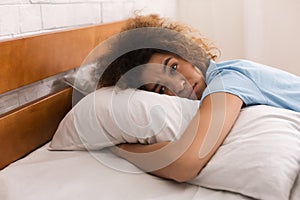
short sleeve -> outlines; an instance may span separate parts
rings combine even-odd
[[[242,99],[246,106],[260,104],[265,104],[266,102],[265,98],[257,86],[255,82],[254,82],[244,74],[240,72],[233,69],[225,69],[221,70],[215,69],[207,77],[207,87],[204,92],[201,101],[210,94],[217,92],[223,92],[230,93],[237,96]]]

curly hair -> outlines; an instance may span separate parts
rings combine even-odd
[[[146,64],[154,53],[173,54],[186,60],[200,69],[204,75],[208,67],[209,61],[210,59],[214,60],[218,57],[219,51],[212,42],[206,39],[196,30],[188,25],[177,22],[153,14],[144,16],[138,15],[127,20],[127,24],[123,27],[120,33],[112,41],[109,45],[108,51],[98,58],[97,63],[97,68],[95,72],[100,79],[99,81],[98,88],[116,85],[122,76],[135,67]],[[140,74],[136,74],[133,76],[123,79],[123,87],[136,87],[140,84],[137,80]],[[135,82],[135,84],[130,83]]]

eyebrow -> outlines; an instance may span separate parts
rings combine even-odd
[[[168,62],[170,61],[172,57],[171,56],[166,59],[165,60],[163,63],[163,68],[162,72],[165,73],[166,71],[167,65],[168,67]],[[151,90],[152,92],[156,92],[155,91],[159,85],[159,83],[156,83],[152,89]]]
[[[166,71],[166,69],[168,65],[168,63],[172,57],[171,56],[169,57],[164,61],[163,66],[163,73],[167,72]]]

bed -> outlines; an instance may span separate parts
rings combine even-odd
[[[243,109],[237,123],[222,146],[204,169],[195,180],[185,183],[178,183],[153,176],[143,172],[132,164],[116,156],[107,148],[90,151],[69,149],[51,150],[51,144],[53,137],[62,121],[73,110],[72,106],[77,102],[76,90],[61,80],[81,65],[92,50],[100,43],[109,37],[118,33],[125,21],[99,25],[38,35],[0,42],[0,94],[1,105],[5,103],[5,97],[16,93],[20,93],[30,87],[37,86],[42,83],[50,84],[47,80],[51,80],[51,87],[46,93],[28,101],[19,106],[3,112],[0,116],[0,147],[1,151],[0,162],[0,200],[29,199],[132,199],[199,199],[212,200],[219,199],[242,200],[247,199],[300,200],[300,114],[289,110],[279,109],[261,105],[249,107]]]

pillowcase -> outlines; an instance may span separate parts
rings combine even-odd
[[[222,145],[206,166],[201,172],[197,178],[189,183],[213,189],[230,191],[242,194],[256,199],[273,200],[288,200],[292,188],[300,169],[300,113],[288,110],[261,105],[247,107],[242,110],[233,128]]]
[[[178,139],[186,128],[189,122],[198,110],[199,104],[199,100],[191,100],[174,96],[162,95],[151,92],[133,89],[120,90],[116,87],[102,88],[91,93],[86,96],[74,106],[61,122],[51,142],[50,147],[51,150],[97,150],[117,144],[124,143],[138,143],[149,144],[161,141],[175,140]]]

